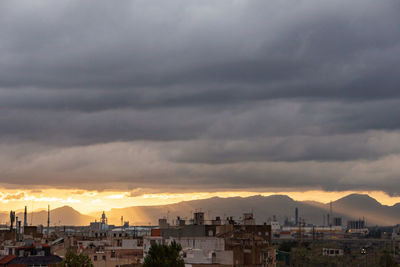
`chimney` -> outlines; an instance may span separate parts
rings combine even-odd
[[[18,217],[15,217],[16,226],[15,231],[15,239],[17,243],[19,240],[19,230],[18,226],[19,220],[18,222]]]
[[[17,228],[18,226],[17,231],[17,238],[18,242],[22,241],[21,228],[21,221],[18,221],[17,219]]]

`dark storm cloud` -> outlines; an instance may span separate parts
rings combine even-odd
[[[230,1],[210,2],[175,1],[171,3],[156,1],[151,4],[134,1],[111,5],[100,0],[94,6],[77,1],[43,2],[36,4],[26,3],[25,7],[9,1],[3,4],[1,33],[3,57],[0,64],[1,72],[0,80],[2,87],[77,88],[139,89],[142,95],[162,101],[169,94],[158,94],[167,86],[180,86],[183,92],[182,103],[186,103],[185,95],[210,94],[210,101],[217,88],[234,84],[223,93],[247,99],[302,96],[309,97],[352,97],[356,98],[397,96],[398,77],[394,74],[400,62],[398,58],[393,56],[399,49],[400,32],[397,11],[400,4],[396,1],[388,1],[383,4],[370,1],[360,1],[342,6],[343,2],[332,4],[313,1],[294,2],[286,1],[281,4],[277,1],[266,2],[256,1],[250,3]],[[376,85],[384,85],[378,95]],[[373,85],[365,86],[371,81],[375,81]],[[126,102],[120,97],[123,107]]]
[[[285,160],[284,156],[275,154],[280,150],[281,145],[299,142],[308,146],[317,147],[323,144],[319,150],[325,150],[326,155],[322,157],[319,153],[305,157],[286,158],[286,160],[304,160],[308,159],[323,160],[341,160],[367,157],[366,153],[360,153],[346,145],[344,154],[331,155],[341,141],[339,135],[352,135],[353,140],[357,140],[357,134],[372,130],[385,130],[390,131],[397,130],[400,124],[399,118],[387,114],[398,114],[400,110],[400,100],[390,100],[355,103],[346,103],[314,101],[287,101],[273,100],[246,102],[232,106],[228,105],[214,106],[191,106],[145,109],[109,109],[93,112],[82,112],[61,108],[55,112],[51,108],[41,109],[4,109],[0,118],[0,140],[9,142],[30,141],[59,146],[86,145],[106,142],[143,140],[154,141],[171,141],[205,139],[210,141],[209,146],[224,149],[224,140],[251,140],[253,147],[259,150],[265,150],[265,154],[269,154],[266,159],[274,159]],[[271,137],[271,143],[257,144],[267,137]],[[279,147],[275,147],[277,138],[281,138]],[[381,155],[371,151],[373,157]],[[220,146],[215,146],[215,142],[221,142]],[[333,146],[332,150],[328,148],[329,144]],[[344,142],[349,138],[343,137]],[[202,143],[203,148],[208,146]],[[360,141],[359,146],[364,146]],[[209,161],[215,160],[211,157]]]
[[[256,1],[225,0],[130,1],[114,3],[103,1],[1,1],[0,7],[0,133],[2,182],[20,184],[50,184],[60,186],[78,185],[91,189],[94,180],[117,186],[146,187],[166,181],[173,186],[185,185],[190,187],[204,184],[222,188],[303,187],[331,189],[380,189],[393,193],[400,192],[400,186],[394,178],[400,171],[387,172],[380,169],[397,161],[399,135],[400,89],[400,55],[400,3],[396,1],[335,1],[327,2],[314,0]],[[383,183],[377,184],[369,172],[376,174]]]

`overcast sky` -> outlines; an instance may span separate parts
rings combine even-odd
[[[96,190],[109,189],[134,190],[139,187],[163,191],[288,190],[318,189],[329,190],[381,190],[397,196],[400,192],[400,3],[396,0],[334,0],[229,0],[113,1],[35,0],[23,1],[5,0],[0,2],[0,183],[11,188],[38,186],[69,187]]]

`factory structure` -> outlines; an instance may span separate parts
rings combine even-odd
[[[292,221],[286,218],[282,225],[276,220],[275,216],[268,223],[272,228],[273,237],[277,239],[294,240],[321,240],[326,239],[357,238],[362,238],[368,236],[369,230],[364,218],[360,218],[356,220],[347,220],[347,224],[344,224],[343,218],[334,214],[333,209],[332,201],[329,206],[329,212],[322,214],[322,224],[318,225],[307,223],[300,215],[300,211],[297,206],[294,210],[294,216]]]

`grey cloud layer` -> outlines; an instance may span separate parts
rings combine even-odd
[[[165,147],[159,144],[134,142],[130,143],[118,143],[100,144],[91,146],[56,149],[29,155],[19,155],[18,160],[3,155],[0,165],[3,171],[2,175],[9,177],[3,184],[24,187],[28,185],[42,184],[45,179],[47,184],[60,187],[79,187],[90,190],[152,188],[169,192],[174,191],[197,191],[244,190],[274,190],[274,188],[289,190],[313,189],[318,188],[328,190],[382,190],[392,194],[398,195],[399,155],[389,155],[376,160],[364,161],[355,160],[342,162],[333,161],[329,162],[300,161],[292,162],[243,162],[220,164],[207,164],[172,162],[164,159]],[[24,162],[23,166],[18,162]]]
[[[87,186],[101,178],[109,186],[149,186],[168,178],[170,185],[189,188],[199,187],[204,183],[218,188],[301,187],[332,189],[378,189],[393,193],[400,192],[400,186],[395,179],[397,172],[377,171],[381,166],[389,166],[399,158],[399,146],[400,78],[400,2],[395,0],[381,1],[321,1],[317,0],[251,1],[232,0],[210,1],[175,0],[171,1],[122,1],[115,3],[104,1],[1,1],[0,7],[0,156],[5,163],[1,167],[1,182],[12,184],[51,184],[59,186]],[[125,141],[126,146],[143,151],[147,145],[152,152],[143,154],[138,174],[120,154],[105,167],[103,154],[118,148]],[[384,182],[378,186],[368,171]],[[83,151],[91,151],[85,156],[77,156]],[[107,149],[95,150],[107,143]]]

